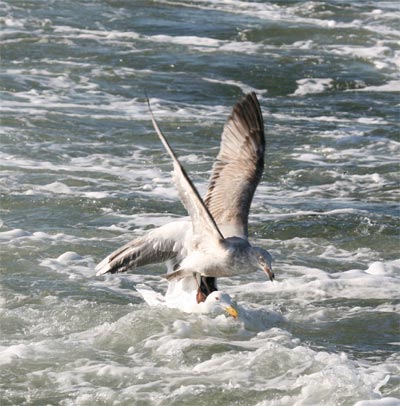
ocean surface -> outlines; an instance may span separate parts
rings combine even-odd
[[[106,0],[8,0],[1,3],[1,25],[0,268],[0,405],[5,405],[270,406],[329,405],[400,406],[399,312],[400,308],[399,202],[400,8],[398,1],[242,1],[236,0],[150,1]],[[168,283],[159,276],[166,271],[163,265],[148,266],[134,273],[96,278],[94,267],[108,253],[147,230],[187,215],[171,182],[171,163],[152,127],[145,99],[147,93],[158,121],[201,193],[205,193],[223,126],[235,102],[249,91],[257,92],[264,115],[267,146],[265,174],[254,199],[250,219],[250,240],[271,251],[276,280],[271,284],[261,272],[219,280],[219,287],[234,297],[243,316],[236,320],[223,314],[192,314],[148,305],[134,287],[144,285],[164,294]]]

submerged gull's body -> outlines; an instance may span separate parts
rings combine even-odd
[[[150,306],[167,307],[173,309],[177,309],[187,313],[226,313],[234,318],[238,318],[238,313],[237,306],[230,296],[226,293],[218,290],[211,292],[204,301],[198,302],[197,298],[198,286],[197,282],[195,278],[186,277],[179,280],[176,278],[169,282],[168,288],[165,295],[160,294],[149,287],[144,285],[136,287],[136,289]]]
[[[214,278],[232,276],[262,269],[272,281],[271,256],[265,249],[252,246],[248,240],[248,217],[252,198],[263,173],[265,146],[263,119],[256,95],[252,92],[235,105],[222,134],[220,150],[215,162],[206,197],[203,201],[152,115],[152,122],[157,133],[173,162],[173,179],[182,202],[190,216],[190,220],[176,221],[154,229],[143,236],[135,239],[106,257],[96,268],[98,275],[119,272],[153,263],[168,262],[171,266],[166,278],[170,280],[195,277],[199,282],[199,294],[197,299],[200,303],[216,288]]]

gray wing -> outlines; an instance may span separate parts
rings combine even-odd
[[[137,238],[118,249],[109,255],[96,266],[97,275],[127,271],[130,268],[134,268],[150,264],[163,262],[170,260],[180,261],[182,256],[186,255],[184,244],[187,233],[190,228],[190,223],[186,221],[174,222],[152,230],[144,236]]]
[[[209,210],[225,237],[238,236],[247,239],[248,231],[248,217],[251,203],[256,189],[261,179],[264,167],[265,142],[263,118],[258,100],[255,93],[250,93],[234,106],[232,113],[224,127],[219,153],[214,164],[205,202]]]
[[[154,117],[149,103],[148,103],[153,125],[159,137],[170,156],[172,158],[174,171],[173,174],[173,179],[178,191],[179,196],[192,221],[193,233],[198,236],[202,236],[204,241],[208,239],[208,242],[215,241],[220,241],[224,239],[214,219],[210,213],[195,187],[188,176],[185,170],[180,163],[176,155],[169,144],[166,138],[160,129]]]

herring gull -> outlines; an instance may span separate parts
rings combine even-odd
[[[255,93],[249,93],[235,105],[222,133],[220,149],[213,167],[207,194],[203,200],[159,127],[149,106],[152,122],[156,132],[172,160],[173,166],[173,180],[181,200],[191,218],[175,221],[151,230],[143,236],[137,238],[112,253],[96,266],[97,275],[122,272],[149,264],[166,262],[169,270],[165,276],[169,282],[194,277],[198,284],[197,303],[204,302],[212,291],[217,291],[216,278],[232,276],[250,272],[260,269],[266,273],[271,281],[275,278],[271,266],[271,256],[265,249],[251,245],[248,239],[248,216],[254,193],[261,179],[264,167],[265,142],[263,118],[258,100]]]
[[[210,293],[204,301],[199,302],[197,299],[197,294],[199,281],[195,278],[190,277],[186,277],[181,279],[176,278],[169,282],[167,292],[163,295],[155,291],[151,287],[144,285],[134,287],[141,295],[148,305],[152,306],[167,307],[173,309],[177,309],[187,313],[213,313],[215,314],[226,313],[234,318],[238,318],[239,314],[239,310],[236,304],[228,294],[222,291],[216,290]]]

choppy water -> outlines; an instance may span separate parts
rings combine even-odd
[[[232,0],[155,1],[7,1],[1,5],[2,64],[1,194],[0,405],[250,405],[254,406],[331,405],[400,405],[399,318],[400,269],[398,188],[400,57],[400,7],[396,1],[289,1],[251,2]],[[255,240],[273,254],[277,280],[271,285],[261,273],[220,280],[220,287],[232,294],[248,316],[245,322],[220,316],[187,314],[174,310],[150,308],[133,288],[143,282],[163,293],[167,285],[157,276],[165,270],[160,266],[147,267],[136,274],[95,278],[93,266],[109,252],[149,228],[185,214],[170,181],[171,166],[151,126],[143,95],[149,93],[157,118],[200,190],[204,193],[223,124],[237,98],[252,89],[258,93],[264,112],[268,147],[266,172],[253,204],[250,230]]]

